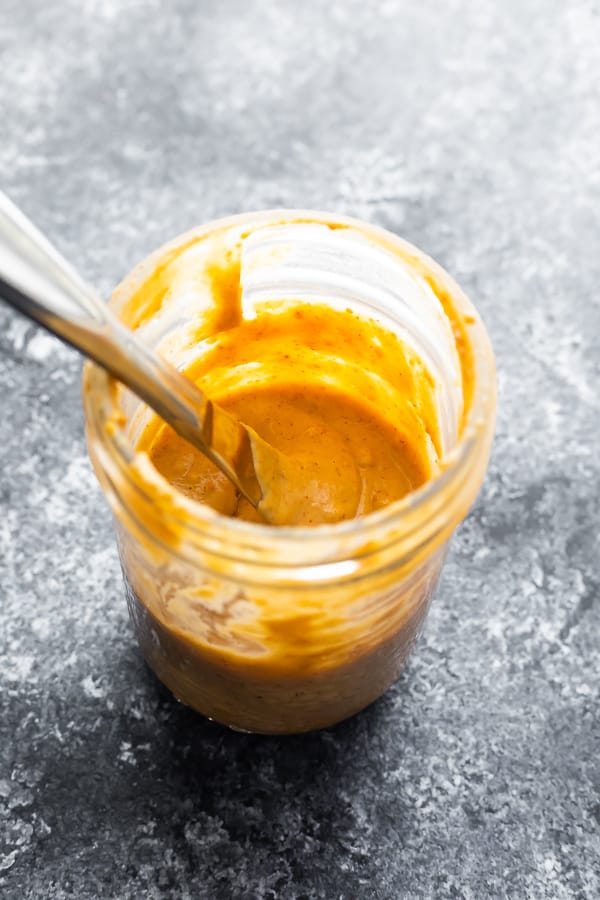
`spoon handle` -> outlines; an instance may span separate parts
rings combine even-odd
[[[254,469],[252,443],[257,437],[204,395],[200,389],[174,367],[148,348],[120,323],[108,307],[84,282],[51,244],[4,194],[0,191],[0,296],[20,312],[35,321],[90,358],[127,386],[173,427],[175,431],[209,457],[254,505],[259,502],[262,492]]]

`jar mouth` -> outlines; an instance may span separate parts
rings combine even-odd
[[[446,540],[464,516],[476,496],[485,473],[494,430],[496,390],[494,356],[489,337],[474,306],[453,279],[437,263],[409,242],[383,229],[346,216],[312,210],[272,209],[217,219],[175,238],[145,259],[115,291],[110,305],[115,305],[149,274],[166,251],[210,232],[234,225],[257,225],[271,221],[316,223],[357,229],[387,249],[403,255],[430,276],[450,301],[457,320],[461,322],[471,361],[473,390],[465,408],[457,442],[441,461],[440,470],[424,484],[388,506],[355,519],[314,526],[270,526],[225,516],[177,491],[158,473],[147,459],[142,465],[120,420],[114,381],[106,372],[90,362],[85,364],[83,397],[91,455],[102,471],[105,489],[114,512],[122,515],[122,488],[151,504],[157,492],[173,501],[160,511],[168,532],[180,536],[170,550],[197,564],[199,550],[222,559],[274,566],[283,570],[303,566],[319,568],[337,566],[339,576],[352,576],[351,560],[380,554],[382,545],[397,548],[394,557],[409,559],[425,547],[430,548]],[[153,540],[161,540],[142,518],[135,524]]]

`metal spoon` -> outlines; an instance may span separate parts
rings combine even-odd
[[[280,491],[285,462],[280,454],[251,429],[235,419],[214,403],[190,380],[143,344],[119,322],[102,300],[85,284],[58,252],[13,203],[0,191],[0,296],[19,311],[40,324],[108,371],[144,401],[182,437],[213,461],[247,499],[269,521],[277,521],[277,514],[268,485],[275,479]],[[267,473],[266,483],[261,483],[260,472]]]

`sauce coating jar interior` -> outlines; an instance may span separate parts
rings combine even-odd
[[[131,620],[146,661],[180,701],[229,727],[267,734],[295,733],[325,727],[356,713],[381,695],[397,678],[422,627],[452,533],[471,506],[485,474],[493,435],[495,412],[495,375],[492,348],[476,310],[451,278],[427,256],[394,235],[352,219],[308,211],[273,210],[216,221],[180,237],[148,258],[116,290],[110,304],[140,338],[186,370],[207,341],[196,338],[215,310],[197,307],[193,281],[196,254],[211,253],[212,242],[227,252],[244,243],[241,274],[249,305],[268,294],[269,302],[286,302],[286,297],[309,297],[377,319],[411,346],[435,377],[438,430],[434,475],[423,486],[382,510],[334,525],[274,528],[223,516],[181,494],[161,477],[137,444],[148,413],[137,399],[90,362],[84,371],[84,403],[89,453],[113,513]],[[181,258],[179,291],[162,290],[159,278]]]

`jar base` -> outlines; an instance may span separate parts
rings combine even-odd
[[[420,604],[401,629],[359,656],[351,658],[341,666],[323,668],[313,674],[299,671],[273,677],[261,673],[253,659],[235,668],[208,658],[190,637],[165,625],[143,603],[124,577],[130,617],[145,661],[156,676],[171,692],[178,701],[212,721],[239,732],[272,736],[303,733],[331,727],[359,713],[380,697],[398,678],[418,637],[429,603]]]

